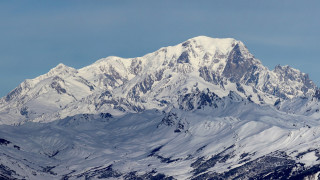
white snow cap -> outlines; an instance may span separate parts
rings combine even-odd
[[[229,52],[235,45],[235,44],[239,44],[243,45],[243,43],[232,38],[213,38],[205,36],[198,36],[188,40],[181,44],[189,43],[187,42],[196,43],[194,44],[203,47],[205,51],[213,51],[213,52],[217,50],[221,51],[223,53]]]

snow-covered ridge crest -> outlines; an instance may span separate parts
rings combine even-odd
[[[48,77],[56,75],[67,74],[77,73],[77,70],[71,67],[65,65],[61,63],[59,63],[56,67],[52,68],[47,74],[44,74]]]
[[[88,113],[93,114],[101,112],[111,112],[119,114],[129,111],[139,111],[149,109],[163,109],[172,105],[178,108],[177,99],[181,96],[193,92],[197,89],[201,91],[208,89],[220,97],[225,97],[232,91],[258,104],[267,104],[272,105],[279,99],[286,99],[301,96],[311,96],[315,94],[317,88],[306,74],[287,66],[278,66],[272,71],[262,65],[261,61],[255,58],[241,41],[230,38],[212,38],[204,36],[198,36],[176,45],[165,47],[141,57],[131,58],[124,58],[113,56],[101,59],[90,65],[77,70],[62,64],[58,65],[47,73],[31,80],[26,80],[6,96],[1,99],[0,110],[0,121],[14,122],[21,121],[30,121],[41,118],[43,122],[47,116],[61,118],[78,113]]]

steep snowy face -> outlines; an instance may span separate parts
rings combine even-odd
[[[65,83],[63,82],[72,76],[77,73],[77,70],[75,69],[62,64],[58,64],[55,68],[51,69],[48,73],[40,76],[34,79],[27,79],[16,88],[7,95],[4,99],[6,102],[10,102],[15,100],[28,98],[25,96],[29,96],[29,98],[33,98],[33,96],[37,96],[45,93],[47,93],[43,91],[37,92],[38,88],[45,88],[45,86],[50,87],[54,90],[59,94],[66,93],[66,91],[63,87]],[[38,84],[42,84],[42,86],[40,87],[36,87],[40,85]]]
[[[93,84],[80,76],[77,76],[78,71],[75,69],[62,64],[60,64],[52,69],[46,74],[40,76],[34,79],[27,79],[7,95],[0,100],[0,115],[1,113],[0,121],[10,123],[12,119],[27,120],[33,119],[42,115],[58,111],[62,109],[67,105],[91,94],[95,88]]]

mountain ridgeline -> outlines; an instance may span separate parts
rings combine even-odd
[[[44,122],[82,113],[88,113],[95,114],[101,112],[112,112],[120,115],[126,112],[137,112],[148,109],[162,109],[181,106],[175,101],[180,97],[197,89],[201,91],[208,89],[222,98],[232,91],[259,104],[273,104],[279,99],[284,100],[299,97],[318,96],[317,86],[309,79],[308,75],[288,66],[276,66],[272,72],[250,53],[243,43],[234,39],[217,39],[199,36],[177,45],[163,48],[142,57],[125,59],[118,57],[110,57],[99,60],[91,65],[77,70],[62,64],[52,69],[48,73],[31,80],[26,80],[6,96],[1,99],[0,114],[0,123],[9,124],[31,121],[40,121]]]
[[[243,42],[230,38],[222,39],[199,36],[173,46],[164,47],[154,52],[135,58],[107,57],[80,69],[76,69],[60,64],[45,74],[35,78],[26,80],[0,100],[0,175],[0,179],[182,179],[319,179],[320,169],[320,90],[306,74],[288,66],[277,65],[274,70],[270,70],[251,54]]]

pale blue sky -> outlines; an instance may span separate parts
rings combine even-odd
[[[2,0],[0,6],[0,96],[4,96],[25,79],[35,77],[47,72],[61,62],[71,67],[80,68],[90,64],[101,58],[113,55],[124,57],[132,57],[141,56],[147,53],[152,52],[164,46],[174,45],[193,37],[201,35],[220,38],[231,37],[243,41],[251,52],[265,65],[271,69],[278,64],[291,66],[309,74],[316,84],[320,85],[320,60],[319,56],[320,48],[319,44],[320,40],[320,0],[314,0],[239,0],[201,0],[193,1],[171,0],[138,0],[134,1],[104,0],[67,0],[38,1],[32,0]]]

